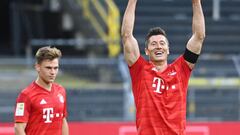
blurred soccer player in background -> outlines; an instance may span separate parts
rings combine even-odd
[[[67,113],[66,98],[66,94],[65,90],[61,85],[54,83],[54,81],[58,73],[59,65],[59,60],[62,54],[60,50],[56,48],[46,47],[42,47],[37,51],[36,55],[36,59],[35,68],[38,74],[38,78],[23,90],[21,92],[18,97],[16,101],[15,116],[15,134],[18,135],[69,135],[67,120],[66,119]]]
[[[121,32],[124,50],[124,56],[129,68],[132,81],[132,86],[136,109],[136,123],[138,135],[185,135],[186,123],[186,101],[188,82],[192,71],[200,53],[205,36],[205,22],[201,4],[201,0],[192,0],[193,15],[192,22],[192,35],[186,46],[185,52],[176,59],[173,63],[169,64],[166,62],[169,54],[169,42],[165,33],[161,28],[157,27],[151,29],[146,37],[145,46],[145,52],[149,57],[149,61],[145,60],[140,54],[139,46],[137,41],[133,35],[133,31],[135,19],[135,12],[137,0],[129,0],[123,19]]]

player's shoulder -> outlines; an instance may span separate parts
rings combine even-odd
[[[53,87],[57,89],[57,90],[64,91],[65,91],[65,88],[61,85],[57,83],[53,83]]]
[[[21,93],[26,94],[26,95],[30,93],[32,93],[33,90],[37,88],[36,87],[33,81],[32,83],[31,83],[26,87],[23,89],[22,89]]]
[[[149,64],[150,63],[149,60],[146,60],[148,59],[143,56],[141,54],[139,58],[138,57],[138,61],[139,61],[145,64]]]
[[[183,64],[183,62],[185,62],[183,55],[181,55],[177,57],[172,61],[173,62],[169,65],[171,66],[175,66]]]
[[[142,66],[148,65],[151,63],[149,61],[145,59],[141,54],[138,59],[137,59],[135,63],[132,63],[134,64],[129,67],[130,68],[132,68]]]
[[[184,59],[183,55],[181,55],[175,59],[170,65],[169,67],[171,67],[177,70],[178,71],[183,71],[184,69],[184,72],[191,72],[192,71],[189,66],[185,59]]]

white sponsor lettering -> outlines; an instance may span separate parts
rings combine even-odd
[[[161,86],[160,88],[161,84],[161,78],[155,77],[154,76],[152,87],[156,88],[157,89],[153,91],[157,93],[162,93],[160,90]]]
[[[161,93],[164,91],[162,90],[167,90],[168,91],[170,89],[175,90],[176,89],[176,85],[166,85],[161,78],[155,77],[154,76],[153,81],[152,87],[155,88],[154,92],[162,94]]]
[[[45,119],[44,123],[45,122],[46,123],[52,123],[52,118],[54,117],[53,112],[53,108],[44,108],[43,111],[43,119]]]

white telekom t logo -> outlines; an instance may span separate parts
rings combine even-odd
[[[156,88],[157,89],[153,92],[159,93],[163,93],[160,91],[161,85],[161,78],[155,77],[154,76],[152,87]]]
[[[43,119],[45,119],[44,123],[52,123],[51,118],[53,118],[53,108],[44,108],[43,111]]]

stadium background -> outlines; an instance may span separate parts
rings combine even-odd
[[[61,61],[59,76],[57,81],[66,87],[68,96],[68,106],[70,130],[70,135],[136,135],[134,123],[134,105],[131,93],[131,86],[126,65],[123,60],[121,48],[120,33],[121,20],[128,0],[0,0],[0,16],[1,20],[0,33],[0,135],[13,135],[13,111],[16,97],[20,90],[32,81],[36,76],[33,66],[33,56],[39,46],[49,45],[56,46],[62,50],[64,58]],[[187,131],[188,135],[239,135],[240,129],[240,15],[240,0],[202,0],[206,23],[206,32],[207,36],[204,45],[201,57],[191,77],[188,96],[188,105],[187,116],[188,122]],[[135,29],[134,33],[140,44],[141,52],[143,52],[144,46],[144,36],[149,28],[155,26],[162,26],[166,31],[170,41],[170,61],[183,52],[186,42],[191,34],[191,17],[192,13],[191,0],[139,0],[136,15]]]

